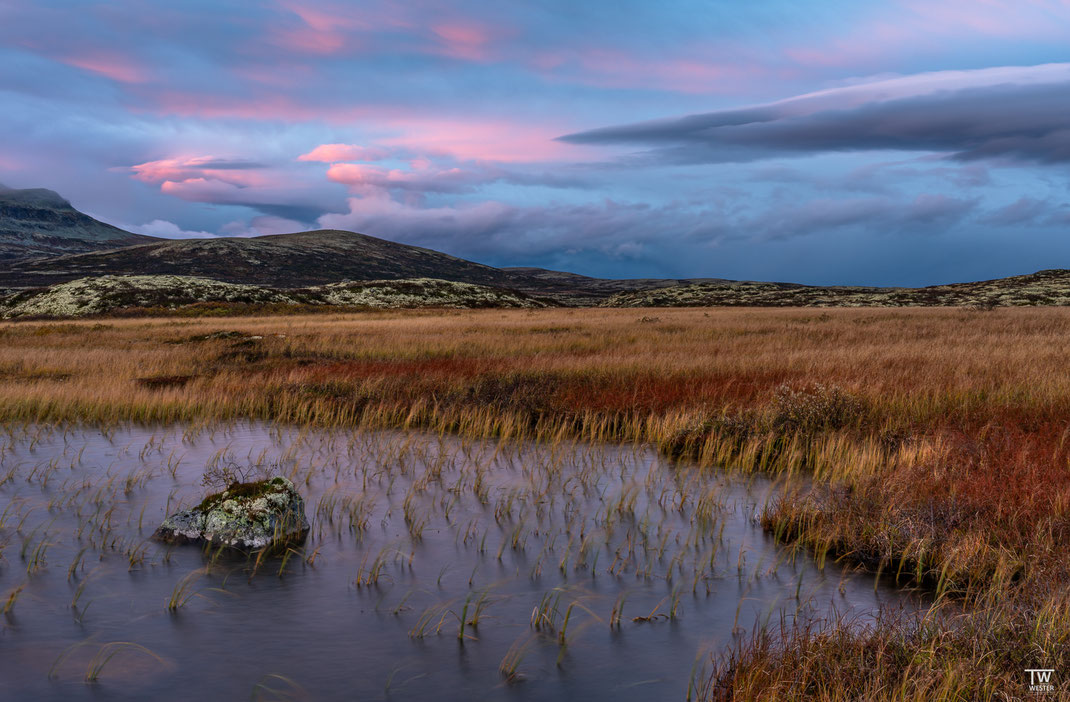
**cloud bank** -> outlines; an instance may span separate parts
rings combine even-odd
[[[839,151],[915,151],[941,153],[962,161],[1003,158],[1045,163],[1070,162],[1070,63],[1029,67],[1007,67],[968,71],[936,72],[811,93],[776,102],[669,119],[595,129],[563,136],[561,141],[578,144],[625,144],[652,147],[649,158],[671,162],[692,163],[742,162],[777,157]]]

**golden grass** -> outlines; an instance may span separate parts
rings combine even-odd
[[[903,424],[975,424],[993,417],[1041,420],[1062,416],[1070,401],[1070,375],[1065,373],[1070,310],[1036,309],[983,312],[960,310],[658,310],[658,321],[642,322],[639,310],[587,310],[390,312],[333,316],[241,318],[218,320],[137,319],[90,322],[0,324],[0,409],[7,420],[43,416],[93,420],[243,415],[270,416],[285,409],[310,413],[330,422],[330,408],[306,388],[315,387],[330,400],[332,388],[380,403],[421,400],[430,405],[464,405],[459,393],[505,378],[538,394],[527,399],[542,402],[549,413],[638,413],[644,418],[760,405],[780,383],[823,383],[838,386],[878,408],[883,418]],[[173,344],[223,328],[265,337],[249,341],[225,339]],[[192,376],[192,382],[181,388],[138,387],[138,378]],[[523,410],[523,398],[500,386],[497,397]]]
[[[323,425],[418,426],[477,435],[645,441],[704,463],[774,471],[807,471],[820,478],[818,490],[783,500],[762,515],[768,530],[821,558],[847,558],[970,604],[963,617],[935,616],[920,629],[887,621],[864,636],[842,622],[826,630],[765,633],[721,663],[705,694],[720,699],[987,699],[996,691],[970,676],[1011,684],[1025,667],[1063,663],[1070,633],[1066,586],[1070,578],[1070,372],[1070,309],[1031,308],[984,311],[956,309],[657,309],[586,309],[378,312],[357,314],[213,319],[139,319],[0,324],[0,420],[11,422],[192,422],[241,417]],[[853,678],[833,684],[822,676],[854,660]],[[870,646],[881,646],[887,656],[865,657]],[[222,329],[242,334],[203,339]]]

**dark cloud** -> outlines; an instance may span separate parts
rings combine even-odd
[[[520,206],[493,201],[442,207],[413,207],[384,196],[351,198],[349,213],[320,217],[319,226],[356,231],[445,251],[452,254],[501,265],[575,266],[577,260],[600,260],[606,263],[634,261],[672,273],[682,266],[678,249],[667,244],[694,236],[693,244],[703,244],[721,233],[721,218],[713,208],[698,210],[670,204],[661,206],[610,200],[584,204],[551,204]]]
[[[674,119],[603,128],[560,137],[564,141],[581,144],[635,144],[654,148],[645,157],[657,162],[692,163],[742,162],[777,156],[830,152],[887,150],[939,152],[963,161],[1006,159],[1044,163],[1070,163],[1070,64],[1016,69],[993,69],[952,74],[961,80],[949,80],[945,74],[931,74],[817,93],[759,107],[715,112]]]
[[[839,232],[851,234],[905,234],[922,236],[931,241],[972,216],[979,202],[931,193],[906,200],[891,197],[819,198],[784,207],[778,206],[755,212],[740,212],[713,202],[695,208],[673,203],[658,205],[610,200],[581,204],[550,204],[521,206],[491,201],[456,206],[415,207],[382,194],[376,197],[354,197],[349,200],[349,213],[321,216],[319,226],[351,230],[428,247],[495,264],[575,267],[575,261],[636,262],[657,268],[661,273],[698,275],[710,260],[714,248],[723,245],[771,246],[778,242]]]
[[[793,238],[838,229],[852,228],[881,233],[928,234],[942,232],[963,220],[975,210],[978,204],[976,200],[969,200],[934,194],[924,194],[907,201],[886,197],[854,198],[822,198],[787,207],[772,207],[762,214],[736,225],[737,237],[770,240]]]
[[[323,207],[312,205],[298,205],[263,203],[235,201],[224,204],[229,204],[248,207],[272,216],[307,224],[315,222],[317,218],[323,214]]]
[[[162,192],[189,202],[244,207],[271,216],[307,223],[311,223],[326,212],[344,211],[345,199],[338,193],[310,187],[278,185],[246,187],[214,179],[195,178],[181,182],[167,181],[162,184]]]

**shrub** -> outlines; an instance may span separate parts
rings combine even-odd
[[[783,384],[775,388],[771,419],[772,428],[782,431],[811,433],[824,430],[839,429],[860,423],[864,416],[865,407],[860,399],[846,392],[837,386],[813,383],[800,387]]]

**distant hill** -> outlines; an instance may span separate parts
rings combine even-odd
[[[547,294],[578,304],[595,304],[616,293],[645,289],[654,289],[695,284],[711,283],[716,284],[734,282],[717,278],[674,279],[608,279],[594,278],[573,273],[526,267],[501,268],[513,281],[514,287],[532,292]]]
[[[16,267],[12,272],[22,285],[34,285],[68,279],[102,275],[188,275],[244,284],[296,288],[342,281],[426,277],[493,285],[507,284],[510,278],[500,270],[430,250],[345,231],[320,230],[299,233],[243,238],[160,240],[115,250],[91,252],[30,261]]]
[[[977,307],[1012,306],[1070,306],[1070,270],[1042,270],[1033,274],[983,281],[912,288],[853,287],[835,286],[824,287],[777,283],[733,282],[692,284],[622,292],[614,295],[601,304],[610,307],[705,307],[709,306],[832,307],[972,306]]]
[[[53,191],[45,189],[13,189],[0,184],[0,264],[9,264],[14,261],[73,253],[93,251],[156,241],[156,238],[134,234],[96,220],[74,209],[69,202]]]

